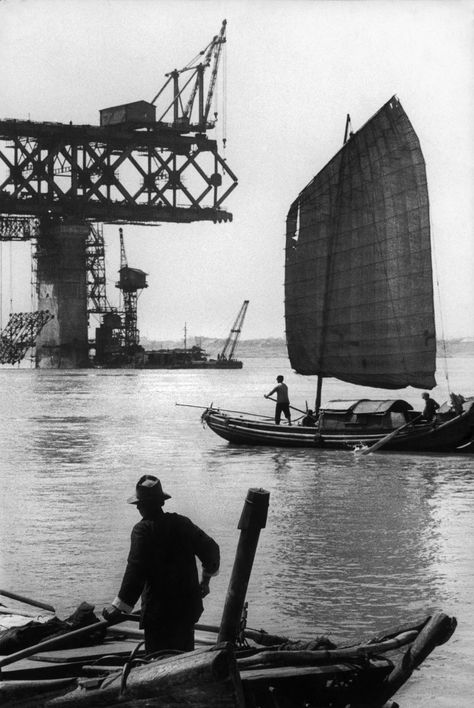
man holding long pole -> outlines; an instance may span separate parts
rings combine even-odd
[[[275,424],[279,426],[282,412],[285,416],[290,426],[291,424],[291,420],[290,405],[287,385],[284,382],[284,377],[281,375],[277,375],[277,385],[267,394],[263,396],[266,398],[270,398],[274,392],[277,396],[277,400],[275,410]]]

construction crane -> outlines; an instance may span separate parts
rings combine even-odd
[[[221,360],[232,360],[240,335],[247,310],[249,302],[248,300],[244,300],[243,304],[230,331],[229,335],[221,352],[217,357]]]
[[[173,81],[173,95],[172,99],[158,119],[158,123],[164,121],[168,113],[173,109],[172,128],[182,133],[193,131],[205,132],[213,128],[217,120],[217,112],[214,113],[215,121],[209,121],[209,115],[215,88],[222,48],[226,41],[226,20],[223,20],[219,34],[215,35],[207,47],[203,50],[183,68],[179,70],[176,69],[166,74],[167,80],[151,102],[152,106],[163,93],[168,85]],[[213,63],[206,96],[204,82],[204,73]],[[192,114],[196,96],[198,96],[197,120],[192,123]],[[181,87],[180,85],[180,76],[187,72],[192,72]],[[188,99],[184,107],[185,93],[189,94]],[[198,58],[204,56],[203,60],[198,63]]]
[[[115,286],[120,289],[123,300],[123,331],[124,347],[125,353],[132,353],[138,349],[139,345],[139,332],[137,326],[137,305],[138,293],[148,286],[146,280],[146,274],[142,270],[131,268],[128,266],[123,235],[123,229],[119,227],[120,245],[120,261],[119,280]]]

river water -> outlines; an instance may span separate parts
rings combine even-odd
[[[189,516],[221,544],[222,567],[212,586],[201,622],[219,623],[238,539],[237,525],[248,488],[259,487],[271,492],[267,527],[262,531],[248,592],[248,626],[307,639],[324,632],[337,642],[362,639],[441,609],[460,622],[452,639],[434,652],[396,697],[403,708],[471,708],[474,694],[474,456],[378,453],[362,457],[353,452],[232,447],[200,424],[200,410],[175,404],[209,405],[272,415],[273,405],[262,397],[274,386],[276,374],[284,373],[293,406],[302,408],[314,402],[315,380],[292,374],[285,359],[246,359],[241,371],[110,371],[37,371],[29,369],[1,369],[0,457],[0,587],[54,604],[60,616],[67,616],[83,599],[96,604],[98,611],[116,595],[127,555],[130,529],[138,518],[135,508],[125,503],[141,473],[157,474],[172,497],[165,508]],[[473,395],[472,359],[450,359],[451,390]],[[329,380],[322,399],[366,397],[366,390]],[[440,387],[432,393],[440,403],[447,398],[446,380],[440,375]],[[420,391],[409,390],[399,394],[420,408]],[[370,397],[387,398],[386,392],[371,391]]]

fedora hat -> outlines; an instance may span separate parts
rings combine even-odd
[[[161,483],[157,477],[150,475],[143,475],[137,482],[134,496],[127,499],[127,503],[134,504],[141,502],[162,502],[167,499],[171,499],[171,496],[163,491]]]

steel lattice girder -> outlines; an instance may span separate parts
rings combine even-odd
[[[167,129],[140,130],[8,120],[0,122],[0,212],[7,214],[44,216],[48,215],[90,219],[111,223],[209,220],[216,222],[232,220],[232,215],[222,209],[223,202],[237,185],[237,179],[217,150],[217,144],[203,135],[184,136]]]
[[[39,220],[31,216],[8,216],[0,213],[0,241],[27,241],[37,238],[39,234]]]

